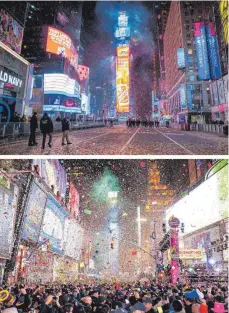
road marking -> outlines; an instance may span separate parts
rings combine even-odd
[[[140,129],[139,127],[136,131],[130,138],[122,148],[120,151],[121,154],[124,150],[125,150],[127,146],[132,140],[137,133]]]
[[[174,143],[179,146],[190,154],[194,155],[195,153],[192,152],[188,149],[174,140],[169,137],[163,133],[158,130],[157,131],[157,132],[164,136],[168,139]]]

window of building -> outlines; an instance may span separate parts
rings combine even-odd
[[[192,54],[192,49],[188,49],[188,53],[189,55]]]

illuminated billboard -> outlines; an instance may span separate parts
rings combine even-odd
[[[228,2],[227,0],[225,1],[220,1],[219,7],[220,9],[220,13],[222,25],[224,40],[227,45],[228,45]]]
[[[23,38],[23,34],[24,30],[22,26],[20,26],[16,20],[14,20],[4,9],[0,9],[0,25],[1,23],[0,32],[0,41],[9,47],[14,51],[19,54],[21,53],[21,47]]]
[[[218,43],[215,30],[213,23],[209,23],[208,27],[207,25],[206,28],[206,33],[208,49],[209,60],[210,66],[211,78],[213,79],[217,79],[221,77],[222,75],[222,73],[220,63],[220,59],[219,52]]]
[[[124,46],[120,47],[121,46],[117,47],[117,52],[116,73],[116,104],[117,112],[122,113],[128,113],[129,111],[129,46]]]
[[[188,234],[203,228],[221,220],[228,218],[228,165],[226,160],[223,167],[217,172],[193,190],[189,192],[189,194],[185,196],[169,208],[167,209],[166,213],[166,217],[167,223],[171,216],[176,216],[185,226],[185,234]]]
[[[184,49],[185,48],[178,48],[177,51],[177,63],[178,69],[184,69],[186,66],[186,53]]]
[[[193,24],[194,30],[194,38],[196,50],[196,59],[198,71],[198,79],[201,80],[209,80],[210,78],[210,72],[208,58],[207,44],[206,37],[205,26],[203,21],[199,22],[197,22]]]
[[[68,59],[69,60],[71,65],[73,66],[77,66],[78,62],[78,54],[73,44],[71,39],[68,35],[61,31],[57,29],[52,27],[48,27],[47,41],[46,46],[46,52],[56,54]]]
[[[68,96],[73,97],[79,94],[80,88],[79,83],[76,81],[68,77],[67,75],[63,74],[44,74],[44,93],[47,94],[59,94]]]

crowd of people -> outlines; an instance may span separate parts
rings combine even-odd
[[[160,124],[160,121],[158,119],[152,120],[146,120],[148,119],[142,120],[133,118],[129,118],[126,122],[127,127],[131,128],[132,127],[141,127],[139,126],[146,127],[154,127],[159,128]],[[166,124],[166,126],[169,125],[169,121],[167,121]]]
[[[176,284],[158,284],[154,282],[142,283],[138,282],[133,284],[121,284],[116,283],[112,284],[87,284],[79,283],[66,285],[56,284],[29,286],[23,285],[3,286],[0,290],[0,309],[1,313],[22,313],[26,312],[31,313],[124,313],[220,313],[228,312],[228,291],[227,287],[217,283],[207,284],[198,287],[193,284],[186,285],[179,282]]]

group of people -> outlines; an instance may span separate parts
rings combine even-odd
[[[143,120],[131,118],[129,118],[126,122],[127,127],[141,127],[139,126],[146,127],[154,127],[159,128],[160,124],[160,121],[158,119],[152,120]]]
[[[46,138],[48,135],[48,145],[51,149],[52,145],[52,136],[53,130],[54,128],[52,119],[48,116],[48,113],[44,113],[44,114],[40,121],[40,130],[43,136],[42,143],[42,149],[45,149],[46,142]],[[38,128],[38,117],[36,112],[34,112],[33,115],[30,120],[30,134],[28,146],[34,146],[38,144],[36,141],[36,131]],[[62,133],[63,131],[62,140],[62,145],[71,144],[72,144],[69,139],[69,137],[70,123],[68,119],[64,118],[62,119],[60,118],[59,120],[62,124]],[[66,139],[66,144],[65,142]]]
[[[141,313],[223,313],[228,311],[228,291],[227,287],[219,284],[203,285],[198,287],[193,285],[186,285],[181,283],[173,284],[158,284],[154,282],[142,283],[138,282],[133,284],[95,284],[87,284],[79,283],[67,285],[56,284],[32,286],[16,285],[9,287],[5,286],[0,289],[0,309],[1,313],[22,313],[26,312],[43,313]]]

